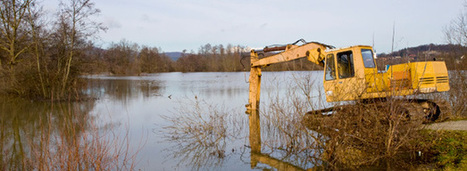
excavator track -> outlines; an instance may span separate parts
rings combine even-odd
[[[411,100],[399,100],[401,103],[401,107],[408,111],[409,116],[413,118],[413,117],[417,118],[417,117],[422,119],[424,124],[425,123],[429,123],[433,122],[446,120],[450,115],[450,106],[446,101],[442,100],[420,99],[415,99]]]
[[[446,101],[442,100],[420,99],[374,99],[370,100],[366,100],[361,102],[357,105],[341,105],[323,109],[318,110],[310,111],[305,114],[306,117],[325,118],[328,116],[339,114],[344,114],[350,110],[344,110],[353,107],[373,107],[374,110],[379,110],[385,112],[389,114],[393,113],[397,114],[406,115],[407,120],[423,120],[423,123],[429,123],[433,122],[446,120],[450,115],[450,105]]]
[[[422,100],[418,100],[420,106],[421,105],[425,113],[426,120],[430,121],[428,122],[442,121],[446,120],[451,114],[451,108],[449,104],[444,100],[438,100],[424,99]]]
[[[302,124],[311,130],[318,132],[323,135],[332,135],[339,131],[339,129],[359,129],[358,126],[365,125],[372,127],[372,123],[378,122],[379,124],[386,125],[396,122],[403,124],[405,126],[425,124],[446,120],[449,116],[450,111],[449,104],[444,101],[437,101],[425,99],[379,99],[363,102],[357,102],[354,104],[341,105],[325,109],[310,111],[305,114],[302,121]]]

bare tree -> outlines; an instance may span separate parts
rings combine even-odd
[[[43,76],[44,74],[41,69],[42,68],[41,63],[41,59],[45,56],[44,52],[43,39],[48,36],[43,34],[47,31],[44,31],[44,29],[46,21],[40,20],[43,15],[42,6],[38,5],[34,2],[31,2],[28,8],[27,7],[28,12],[27,21],[31,34],[32,43],[31,44],[31,52],[35,58],[36,62],[37,72],[39,79],[40,85],[39,83],[41,93],[43,97],[47,97],[48,95],[47,94],[45,82]]]
[[[69,0],[68,3],[61,1],[60,6],[59,19],[57,23],[59,35],[65,50],[65,56],[66,61],[65,61],[61,91],[61,95],[63,95],[65,91],[68,80],[73,59],[74,58],[79,47],[86,42],[86,39],[94,35],[98,32],[106,29],[102,25],[102,23],[95,22],[89,17],[100,14],[100,9],[95,8],[95,4],[89,0]]]
[[[464,8],[461,13],[448,24],[444,29],[444,33],[446,41],[450,44],[456,44],[464,46],[466,46],[467,44],[467,1],[465,2],[464,3]]]
[[[27,27],[25,19],[27,15],[29,4],[35,0],[1,0],[0,13],[1,26],[0,27],[0,49],[5,51],[7,53],[6,58],[7,63],[10,67],[10,69],[13,69],[13,66],[17,64],[19,57],[27,50],[29,45],[26,40],[29,33],[26,27]],[[0,67],[2,67],[2,59],[0,59]]]
[[[462,12],[447,25],[444,29],[445,38],[448,43],[458,45],[458,49],[453,50],[458,51],[462,54],[454,53],[453,60],[452,62],[447,63],[450,70],[453,70],[449,73],[450,77],[450,83],[451,87],[455,87],[454,89],[452,88],[449,93],[448,100],[451,105],[452,110],[452,114],[456,117],[466,117],[467,115],[466,111],[467,109],[465,102],[467,98],[467,92],[466,88],[467,78],[465,71],[467,60],[463,59],[467,56],[467,49],[465,48],[467,45],[467,1],[464,1]]]

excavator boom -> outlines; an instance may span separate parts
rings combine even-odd
[[[312,43],[307,43],[303,45],[288,44],[288,45],[276,47],[267,47],[262,50],[252,50],[251,57],[258,58],[258,53],[263,53],[277,51],[283,51],[274,55],[259,59],[258,59],[251,63],[251,67],[263,66],[295,60],[306,57],[310,61],[321,66],[324,66],[324,50],[332,46],[314,42],[310,42]]]
[[[251,61],[251,65],[249,83],[250,83],[249,94],[249,103],[246,105],[247,109],[247,113],[249,113],[253,110],[257,110],[259,106],[261,77],[261,67],[266,66],[273,64],[285,62],[295,60],[306,57],[309,61],[324,67],[325,50],[333,47],[331,46],[316,42],[312,42],[308,43],[302,39],[294,43],[283,46],[273,47],[266,47],[261,50],[252,50],[250,55]],[[259,59],[259,54],[264,53],[271,52],[275,52],[277,51],[282,51],[276,54]],[[302,45],[295,45],[300,41],[305,43]]]

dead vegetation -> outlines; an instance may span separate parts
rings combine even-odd
[[[228,143],[240,138],[242,134],[242,130],[246,125],[247,119],[229,112],[233,111],[218,105],[213,105],[205,101],[199,100],[195,95],[195,99],[187,98],[189,101],[185,102],[179,101],[180,107],[176,109],[168,115],[164,115],[163,118],[168,124],[161,127],[159,131],[163,134],[164,142],[169,142],[175,145],[165,149],[173,155],[167,157],[178,159],[180,165],[188,165],[198,170],[202,168],[214,167],[222,164],[225,157],[229,155],[231,149],[227,149]]]
[[[382,162],[392,161],[390,163],[398,163],[399,167],[404,167],[405,161],[395,161],[399,156],[411,151],[411,141],[418,138],[418,131],[424,119],[420,118],[408,117],[407,113],[396,100],[396,102],[384,102],[384,104],[372,103],[358,103],[351,105],[342,106],[331,115],[327,116],[319,116],[316,114],[310,114],[306,116],[304,122],[312,129],[329,138],[324,141],[325,146],[321,148],[324,150],[323,159],[333,167],[342,168],[357,168],[368,165],[376,165],[387,164]]]
[[[467,104],[467,72],[464,70],[454,70],[450,75],[450,85],[451,89],[448,93],[447,100],[452,108],[452,112],[451,112],[454,118],[467,118],[467,106],[464,104]]]
[[[310,164],[315,167],[324,167],[330,169],[361,169],[365,168],[394,169],[412,169],[431,162],[433,155],[429,152],[432,147],[422,146],[418,143],[424,139],[420,130],[423,123],[428,121],[422,107],[415,104],[417,96],[380,99],[376,101],[360,101],[347,103],[333,104],[340,107],[335,108],[331,115],[312,114],[302,115],[309,110],[321,109],[327,107],[322,94],[312,92],[321,88],[319,84],[299,77],[312,77],[308,76],[294,76],[295,82],[285,86],[289,89],[282,93],[271,91],[268,95],[270,101],[261,109],[262,127],[264,136],[263,144],[265,153],[270,154],[303,168],[309,168]],[[462,94],[457,92],[465,91],[465,86],[460,86],[461,89],[453,90],[458,93],[451,92],[422,97],[424,98],[447,101],[451,107],[447,113],[453,113],[447,117],[442,115],[440,120],[444,120],[449,117],[458,116],[464,105],[455,105],[460,101],[453,99],[461,98]],[[451,80],[451,85],[459,84],[462,79]],[[277,86],[275,90],[282,90]],[[417,155],[422,153],[426,155]]]

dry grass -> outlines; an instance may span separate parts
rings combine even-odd
[[[406,110],[400,105],[407,105],[397,100],[392,101],[369,103],[358,103],[351,105],[343,106],[334,112],[334,114],[329,116],[308,116],[306,123],[312,123],[315,125],[309,125],[310,128],[315,130],[322,134],[326,135],[329,139],[325,141],[324,152],[323,159],[329,163],[332,167],[355,169],[367,165],[381,165],[381,161],[391,161],[404,168],[404,162],[395,161],[399,155],[404,154],[413,147],[411,141],[418,138],[418,129],[423,122],[423,118],[416,118],[412,117],[408,118]]]
[[[455,71],[451,71],[449,80],[451,89],[448,93],[447,100],[452,108],[452,112],[451,112],[454,118],[467,118],[467,106],[464,104],[467,104],[467,72],[464,70],[453,70]]]

